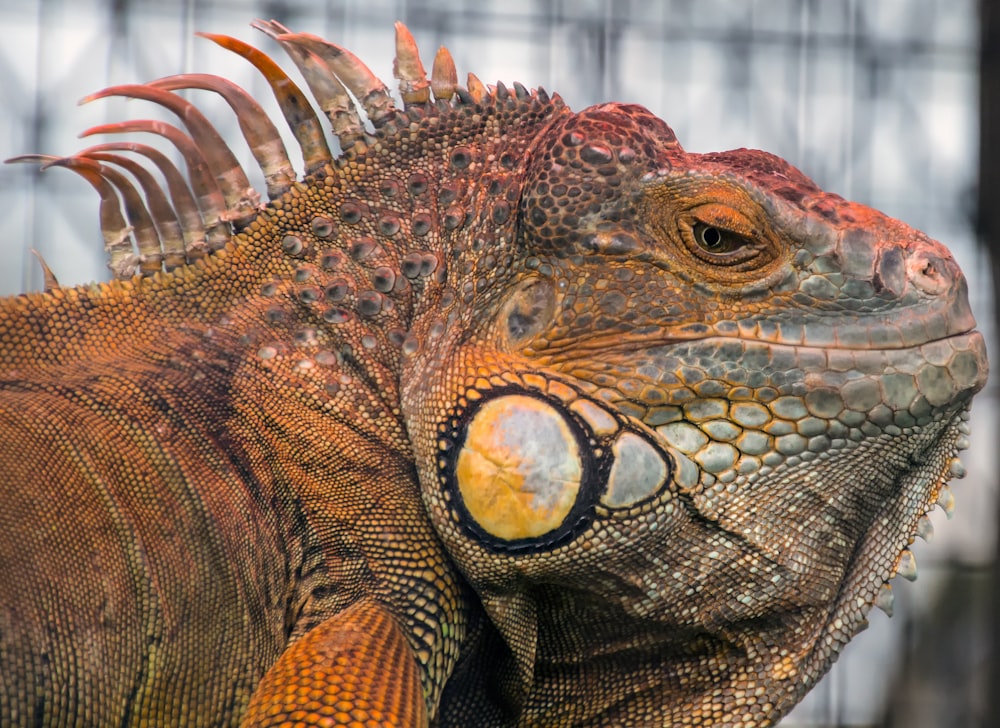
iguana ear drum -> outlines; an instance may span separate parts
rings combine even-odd
[[[466,532],[492,550],[526,552],[549,549],[574,539],[601,513],[614,514],[654,499],[668,481],[671,467],[666,455],[643,435],[627,429],[613,414],[586,400],[577,400],[570,406],[536,392],[512,388],[475,394],[465,412],[460,412],[442,432],[440,468],[445,493]]]

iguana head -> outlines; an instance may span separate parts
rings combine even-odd
[[[507,234],[517,252],[506,276],[469,274],[455,283],[476,289],[472,313],[404,371],[404,380],[435,396],[412,406],[411,425],[431,517],[453,557],[473,585],[512,656],[508,689],[531,715],[612,724],[650,715],[675,724],[767,724],[784,714],[828,668],[843,645],[864,626],[871,605],[889,606],[891,577],[916,575],[908,544],[930,527],[926,514],[937,502],[951,508],[946,480],[963,472],[955,454],[967,445],[966,408],[988,372],[982,337],[975,330],[962,275],[945,247],[896,220],[823,191],[797,170],[773,155],[751,150],[687,155],[665,124],[641,107],[609,104],[559,118],[534,139],[523,166],[516,220]]]

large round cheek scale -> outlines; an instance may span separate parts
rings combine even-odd
[[[559,528],[575,505],[583,478],[583,465],[577,440],[566,421],[554,407],[536,398],[523,395],[508,395],[487,401],[478,409],[468,427],[465,442],[457,458],[455,474],[458,489],[467,511],[483,531],[497,538],[510,541],[542,536]]]

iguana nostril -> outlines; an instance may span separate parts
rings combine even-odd
[[[949,274],[947,262],[937,255],[928,252],[920,251],[911,256],[907,264],[907,276],[911,283],[924,293],[930,295],[939,295],[949,288],[951,278]]]

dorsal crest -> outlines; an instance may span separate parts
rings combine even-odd
[[[179,153],[185,172],[155,147],[135,141],[108,141],[66,156],[31,154],[7,160],[68,168],[86,179],[100,195],[100,221],[109,268],[118,279],[176,269],[222,247],[253,221],[266,203],[280,198],[296,184],[297,173],[276,125],[248,92],[224,78],[204,73],[185,73],[144,83],[109,87],[83,98],[81,104],[113,96],[150,100],[174,113],[182,123],[178,126],[158,120],[142,119],[99,125],[83,131],[81,137],[138,133],[164,137]],[[307,84],[308,95],[270,56],[243,41],[226,35],[198,33],[250,62],[267,82],[300,150],[303,176],[308,177],[331,165],[341,167],[361,158],[382,141],[394,141],[428,116],[460,115],[478,107],[519,107],[531,103],[554,109],[565,108],[558,97],[551,98],[541,89],[531,92],[515,82],[511,91],[501,83],[489,88],[471,73],[465,87],[458,83],[455,64],[446,48],[439,49],[428,76],[410,30],[396,22],[396,55],[393,66],[401,103],[396,102],[386,85],[350,51],[312,34],[293,32],[277,21],[258,20],[252,24],[283,47]],[[225,140],[199,109],[176,92],[192,88],[211,91],[222,97],[235,113],[243,136],[265,179],[265,190],[256,190]],[[339,149],[331,149],[312,101],[326,116]],[[135,156],[159,172],[160,181]]]

